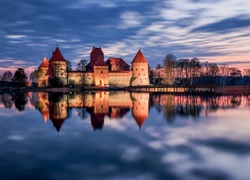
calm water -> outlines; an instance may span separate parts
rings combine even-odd
[[[72,93],[66,94],[55,93],[0,94],[0,128],[0,179],[6,179],[105,179],[138,179],[142,180],[155,179],[250,179],[250,97],[244,96],[207,96],[155,94],[116,92],[97,92],[99,93],[77,94]]]

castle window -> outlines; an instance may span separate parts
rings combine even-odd
[[[103,73],[103,71],[100,72]]]
[[[140,75],[140,73],[137,74]]]
[[[142,71],[144,70],[143,68]]]
[[[137,69],[136,70],[137,72]]]
[[[63,76],[63,73],[60,74]]]

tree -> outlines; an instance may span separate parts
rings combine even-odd
[[[174,54],[170,53],[171,54],[167,54],[163,60],[163,68],[165,69],[166,75],[165,80],[166,78],[166,82],[168,85],[172,85],[174,81],[175,75],[176,60],[176,56]]]
[[[67,60],[67,71],[72,71],[72,65],[70,60]]]
[[[49,85],[52,87],[63,87],[63,82],[60,78],[56,77],[52,78],[50,78],[49,81]]]
[[[26,84],[27,79],[28,79],[26,74],[23,68],[18,68],[15,72],[13,77],[12,80],[12,81],[17,83],[22,86],[25,86]]]
[[[221,75],[224,76],[224,77],[229,75],[229,70],[228,65],[224,64],[222,64],[218,67],[220,68]]]
[[[248,69],[244,69],[244,73],[245,85],[250,85],[250,68],[246,68]]]
[[[11,80],[13,76],[13,75],[10,71],[6,71],[3,73],[2,80],[3,81],[11,81]]]
[[[26,93],[16,93],[18,94],[13,94],[13,95],[12,99],[15,105],[16,109],[20,111],[24,111],[25,109],[25,105],[26,105],[28,101],[27,98]]]
[[[38,76],[36,75],[36,71],[32,71],[34,72],[31,72],[29,76],[29,80],[36,83],[38,82]]]
[[[81,60],[80,61],[77,65],[77,66],[76,70],[79,71],[86,71],[86,66],[88,62],[89,61],[83,59]]]
[[[244,69],[244,76],[250,76],[250,68],[246,68],[248,69]]]
[[[161,64],[157,64],[156,67],[156,69],[162,69],[162,65]]]
[[[231,78],[231,85],[236,85],[237,84],[237,80],[241,78],[242,76],[241,72],[238,68],[234,67],[230,67],[229,70]]]
[[[199,69],[200,71],[201,66],[200,62],[198,58],[192,58],[189,62],[189,67],[188,65],[189,69],[189,72],[190,82],[189,82],[191,86],[193,83],[193,81],[195,77],[198,77]]]

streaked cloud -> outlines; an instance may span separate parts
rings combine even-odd
[[[17,2],[12,0],[0,2],[0,11],[2,28],[0,31],[0,42],[2,48],[0,52],[0,59],[4,60],[9,59],[26,61],[28,66],[38,66],[40,63],[44,54],[49,58],[58,43],[65,58],[71,60],[74,67],[79,59],[83,58],[88,60],[90,51],[93,46],[99,46],[103,48],[106,57],[111,55],[121,57],[130,64],[138,48],[141,48],[149,62],[151,67],[162,62],[163,57],[168,53],[173,53],[179,58],[190,57],[197,57],[202,61],[209,60],[215,62],[231,62],[235,61],[246,62],[246,67],[250,59],[250,52],[247,46],[250,42],[250,34],[248,31],[250,24],[250,1],[246,0],[232,1],[218,1],[210,0],[206,1],[190,0],[171,1],[159,0],[112,0],[94,1],[82,0],[68,1],[64,0],[60,1],[38,0],[35,2],[31,0]]]

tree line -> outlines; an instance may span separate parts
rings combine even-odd
[[[161,64],[157,64],[156,68],[150,68],[150,83],[157,85],[183,85],[187,86],[208,85],[250,85],[250,69],[244,69],[244,77],[242,74],[241,70],[236,67],[230,67],[225,64],[219,64],[207,62],[202,62],[197,58],[188,59],[188,58],[181,59],[177,59],[174,54],[170,53],[165,56]]]

